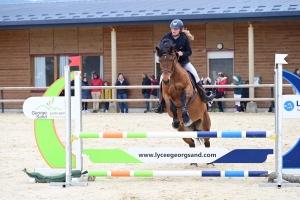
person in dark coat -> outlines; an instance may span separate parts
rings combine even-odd
[[[90,95],[90,90],[88,89],[82,89],[82,99],[89,99]],[[84,113],[88,113],[89,111],[88,112],[87,107],[88,103],[86,102],[82,102],[82,112]],[[87,80],[87,77],[84,77],[82,80],[82,84],[80,85],[85,86],[89,86],[89,84]]]
[[[115,86],[124,86],[129,85],[127,81],[124,77],[122,73],[119,73],[118,79],[117,80],[115,84]],[[117,98],[120,99],[127,99],[127,89],[117,89]],[[128,103],[126,102],[119,102],[119,106],[120,106],[121,113],[124,113],[125,110],[125,113],[128,113]]]
[[[142,85],[145,86],[149,86],[151,85],[151,81],[148,77],[147,74],[143,73],[142,76],[143,80],[142,81]],[[142,92],[144,99],[150,99],[150,93],[151,89],[144,89],[143,87]],[[149,102],[146,102],[146,111],[145,109],[144,113],[150,112]]]
[[[242,93],[241,99],[242,98],[249,98],[249,88],[243,88]],[[242,104],[243,110],[246,110],[247,103],[250,101],[242,101]],[[249,83],[248,79],[246,82],[245,80],[245,84],[249,84]]]

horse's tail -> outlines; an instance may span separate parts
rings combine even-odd
[[[189,40],[194,40],[194,36],[191,34],[189,30],[185,29],[183,29],[182,32],[187,36]]]

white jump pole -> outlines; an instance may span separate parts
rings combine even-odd
[[[71,93],[70,86],[70,69],[68,65],[64,67],[65,79],[65,123],[66,145],[65,143],[66,149],[66,186],[70,186],[71,180],[71,172],[72,162],[72,158],[71,151],[72,153],[71,135],[71,102],[70,91]]]
[[[75,107],[76,109],[72,112],[75,112],[75,118],[74,116],[75,122],[75,132],[80,131],[81,133],[82,129],[82,114],[79,112],[82,112],[82,100],[81,77],[81,71],[75,71],[74,74],[74,83],[75,89],[74,87],[75,95],[75,101],[74,99]],[[83,166],[82,151],[82,139],[78,138],[78,139],[74,141],[76,146],[76,169],[82,171]]]
[[[280,188],[282,184],[282,111],[282,104],[283,106],[282,99],[282,63],[278,63],[277,72],[277,81],[276,106],[276,110],[277,122],[276,126],[277,136],[276,144],[277,158],[277,165],[276,169],[277,177],[277,184],[278,188]]]

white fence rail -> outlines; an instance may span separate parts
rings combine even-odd
[[[4,111],[4,103],[21,103],[25,101],[27,99],[4,99],[4,91],[18,91],[31,90],[35,91],[40,90],[46,90],[49,88],[47,87],[0,87],[1,92],[1,96],[0,103],[2,103],[2,114]],[[233,85],[205,85],[202,87],[207,88],[272,88],[276,85],[272,84],[249,84],[245,85],[237,85],[239,86]],[[136,85],[134,86],[82,86],[82,89],[109,89],[107,88],[114,89],[150,89],[154,88],[158,90],[159,86],[146,86]],[[83,99],[82,102],[126,102],[155,102],[159,100],[157,99],[108,99],[110,100],[104,99]],[[236,100],[245,101],[273,101],[276,99],[272,98],[241,98],[237,99],[233,98],[222,98],[218,99],[214,99],[214,101],[238,101]],[[292,85],[290,84],[284,84],[281,86],[286,87],[292,87]],[[75,87],[71,87],[72,90]]]

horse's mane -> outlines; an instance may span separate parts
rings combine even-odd
[[[174,50],[174,45],[173,41],[167,38],[166,38],[164,39],[160,42],[158,46],[160,50],[161,51],[158,51],[156,52],[157,56],[161,57],[164,54],[169,54],[173,53],[169,51],[169,47],[173,47]]]

